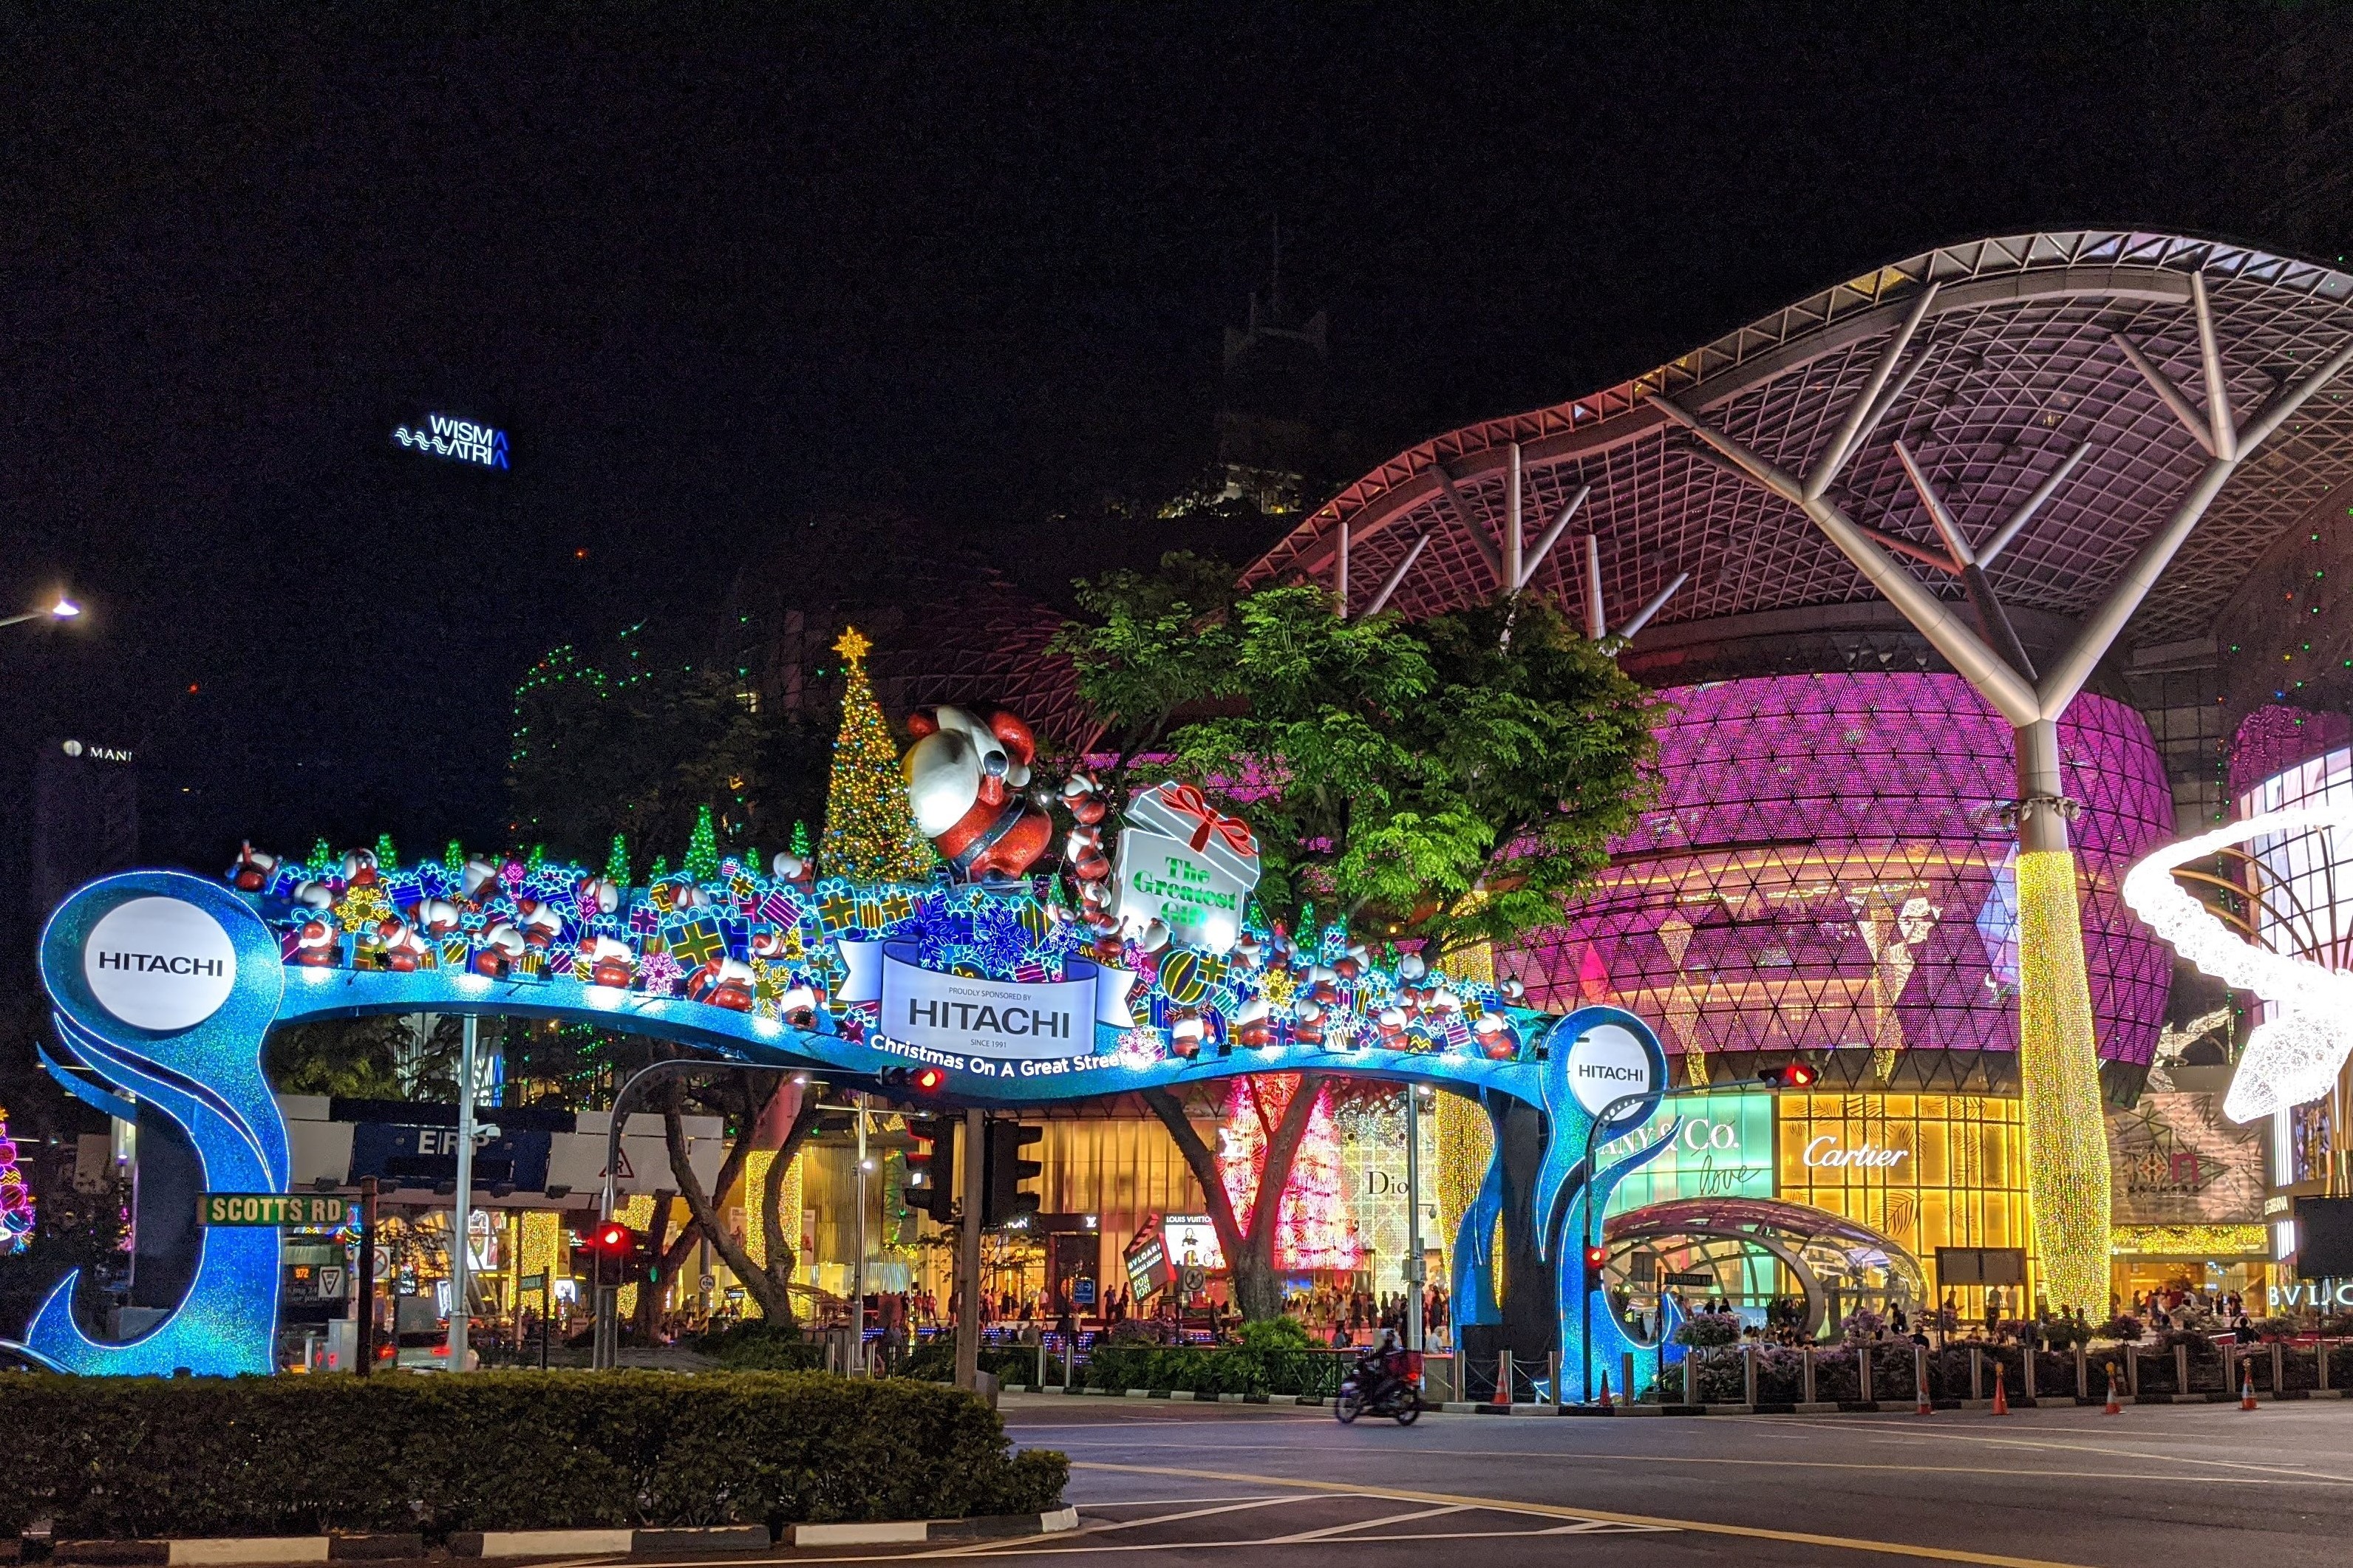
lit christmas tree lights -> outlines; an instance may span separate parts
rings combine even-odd
[[[871,644],[852,627],[834,646],[845,659],[842,717],[830,775],[820,863],[824,875],[859,881],[920,880],[929,877],[938,857],[917,833],[902,773],[899,750],[871,687],[862,660]]]
[[[707,804],[698,807],[696,822],[691,833],[684,861],[685,873],[699,885],[714,881],[719,878],[720,858],[712,810]]]
[[[617,832],[613,837],[604,875],[617,887],[626,889],[631,886],[628,849],[626,836]]]

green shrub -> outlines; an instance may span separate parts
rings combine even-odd
[[[331,1530],[417,1530],[437,1539],[457,1530],[815,1521],[1021,1513],[1057,1506],[1069,1461],[1047,1450],[1011,1456],[997,1414],[965,1394],[898,1380],[866,1381],[803,1374],[622,1372],[221,1380],[77,1379],[33,1375],[0,1377],[0,1430],[37,1436],[13,1455],[9,1487],[0,1489],[0,1531],[12,1533],[44,1516],[67,1538],[308,1533]]]
[[[824,1364],[824,1345],[804,1338],[797,1327],[789,1328],[759,1321],[747,1321],[702,1335],[689,1342],[690,1348],[717,1360],[725,1369],[739,1371],[807,1372],[821,1370]]]

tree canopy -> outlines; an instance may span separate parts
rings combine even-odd
[[[1067,625],[1058,645],[1073,658],[1082,692],[1108,727],[1098,749],[1117,754],[1121,787],[1179,776],[1254,826],[1262,855],[1260,903],[1277,918],[1294,918],[1303,902],[1344,916],[1360,938],[1422,939],[1439,954],[1556,921],[1562,897],[1592,874],[1646,800],[1656,701],[1545,598],[1522,594],[1410,625],[1393,614],[1342,621],[1322,587],[1292,584],[1240,592],[1230,567],[1188,555],[1169,555],[1155,574],[1115,573],[1078,586],[1085,619]]]

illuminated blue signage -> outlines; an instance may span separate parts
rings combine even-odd
[[[505,431],[434,413],[427,415],[422,429],[403,426],[395,429],[394,439],[406,447],[429,452],[439,457],[488,468],[509,468],[509,440]]]

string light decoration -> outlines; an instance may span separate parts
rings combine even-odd
[[[2126,901],[2184,959],[2235,989],[2253,992],[2269,1005],[2269,1016],[2252,1032],[2223,1104],[2224,1115],[2241,1124],[2330,1094],[2353,1048],[2353,976],[2262,943],[2244,942],[2174,880],[2174,869],[2235,845],[2267,842],[2276,844],[2306,834],[2322,837],[2321,863],[2334,865],[2339,858],[2328,836],[2353,825],[2353,810],[2340,804],[2294,808],[2255,816],[2168,847],[2136,864],[2123,880]]]
[[[5,1106],[0,1106],[0,1257],[21,1250],[28,1246],[35,1225],[35,1205],[31,1192],[17,1161],[17,1147],[8,1135]]]
[[[375,842],[375,852],[377,866],[388,874],[399,862],[395,844],[389,833],[380,833]]]
[[[847,628],[834,646],[845,660],[841,721],[830,774],[820,862],[825,875],[858,881],[918,881],[929,879],[937,858],[928,843],[918,835],[903,783],[899,749],[875,698],[863,662],[871,643],[854,628]]]
[[[2020,1064],[2027,1135],[2029,1185],[2047,1300],[2052,1307],[2105,1312],[2109,1292],[2110,1169],[2073,852],[2061,849],[2021,851],[2016,863],[2021,971]]]
[[[631,886],[629,854],[626,835],[617,832],[613,837],[605,870],[605,877],[618,888],[626,889]]]
[[[720,871],[720,857],[711,807],[707,804],[697,806],[697,816],[684,860],[684,871],[699,885],[717,880]]]
[[[2182,1257],[2203,1259],[2234,1257],[2259,1258],[2268,1257],[2270,1238],[2266,1227],[2259,1223],[2117,1226],[2113,1232],[2112,1249],[2119,1255]]]
[[[1293,1158],[1289,1180],[1278,1199],[1273,1257],[1279,1268],[1354,1270],[1364,1266],[1365,1254],[1347,1197],[1338,1130],[1331,1106],[1330,1085],[1321,1086]],[[1269,1074],[1235,1080],[1221,1154],[1221,1175],[1239,1223],[1248,1231],[1253,1222],[1266,1163],[1268,1130],[1280,1123],[1302,1080],[1297,1074]]]

